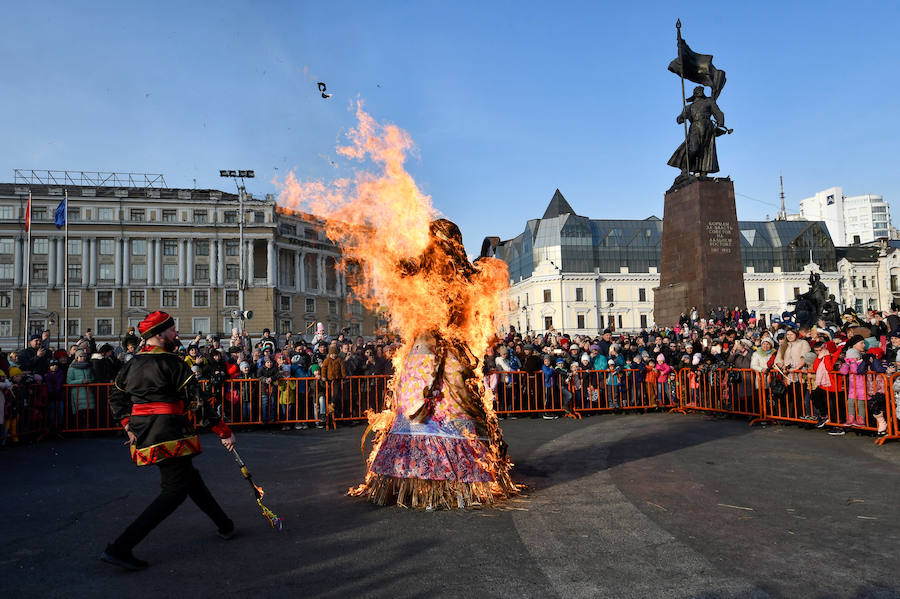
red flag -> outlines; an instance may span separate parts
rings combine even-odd
[[[25,231],[26,233],[30,230],[31,210],[31,193],[29,195],[26,208],[25,225]]]

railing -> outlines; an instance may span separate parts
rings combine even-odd
[[[749,418],[750,425],[762,422],[782,422],[850,428],[857,431],[882,432],[876,443],[900,438],[900,426],[894,384],[900,394],[900,377],[872,372],[862,375],[831,373],[832,388],[813,390],[814,373],[803,371],[786,373],[786,383],[781,390],[772,382],[783,375],[773,372],[761,373],[747,369],[675,370],[665,381],[654,381],[643,368],[555,374],[545,377],[542,372],[489,372],[484,383],[494,399],[494,410],[501,416],[565,413],[576,417],[582,414],[660,410],[722,414]],[[390,376],[355,376],[331,382],[313,378],[289,378],[266,385],[257,379],[233,379],[216,386],[202,380],[227,423],[236,427],[255,425],[313,423],[322,420],[330,409],[336,421],[365,420],[367,411],[383,411]],[[114,431],[120,428],[109,413],[110,382],[83,385],[67,385],[59,392],[51,394],[43,384],[20,385],[5,393],[5,424],[0,433],[0,440],[16,442],[50,434]]]

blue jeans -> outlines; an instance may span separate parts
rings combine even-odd
[[[266,394],[261,394],[260,415],[260,420],[265,423],[269,422],[271,414],[269,410],[270,406],[270,396]]]

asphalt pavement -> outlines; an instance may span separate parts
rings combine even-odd
[[[578,421],[523,418],[502,422],[517,481],[529,485],[524,494],[493,509],[429,512],[374,506],[345,493],[363,478],[362,426],[327,430],[238,432],[238,448],[266,495],[265,503],[286,520],[282,533],[269,528],[230,456],[211,435],[202,435],[205,452],[194,460],[211,490],[237,525],[238,535],[228,542],[217,538],[212,524],[189,500],[134,550],[152,565],[143,572],[125,572],[97,560],[102,549],[157,495],[159,480],[157,469],[133,467],[120,437],[57,439],[0,451],[0,539],[0,585],[4,597],[416,597],[900,597],[900,442],[878,447],[867,436],[834,437],[793,426],[749,427],[744,420],[673,414],[598,415]]]

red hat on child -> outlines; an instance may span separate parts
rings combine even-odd
[[[145,319],[138,324],[138,330],[142,338],[146,340],[159,334],[171,327],[175,325],[173,318],[167,313],[160,311],[155,311],[147,316]]]

